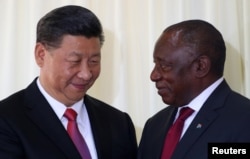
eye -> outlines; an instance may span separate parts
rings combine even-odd
[[[170,71],[172,69],[172,65],[171,64],[161,63],[160,62],[159,66],[162,71]]]
[[[88,61],[92,64],[99,64],[100,62],[100,57],[99,56],[97,57],[93,57]]]
[[[81,58],[76,57],[73,57],[66,59],[66,61],[72,64],[76,64],[81,63]]]
[[[70,61],[68,62],[75,63],[80,63],[82,61],[79,59],[71,59],[67,61]]]

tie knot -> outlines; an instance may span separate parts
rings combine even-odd
[[[194,110],[188,107],[185,107],[181,109],[180,112],[179,119],[185,121],[194,111]]]
[[[72,109],[66,109],[65,113],[64,114],[64,115],[67,119],[71,121],[75,121],[76,119],[77,113]]]

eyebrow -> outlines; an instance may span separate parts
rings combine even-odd
[[[71,52],[66,56],[69,57],[75,56],[80,57],[84,56],[85,55],[79,52],[77,52],[73,51],[75,52]],[[92,56],[93,58],[93,56],[97,56],[101,57],[101,53],[99,52],[95,52],[97,53],[93,53]]]
[[[74,52],[71,52],[67,55],[80,55],[82,53],[78,52],[72,51]]]

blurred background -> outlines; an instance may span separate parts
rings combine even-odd
[[[121,110],[126,112],[131,116],[136,128],[138,140],[140,139],[141,133],[146,120],[160,110],[167,106],[162,101],[155,88],[154,83],[150,81],[150,74],[154,64],[152,56],[155,42],[163,30],[168,26],[181,21],[191,19],[200,19],[205,20],[213,24],[222,34],[225,40],[227,48],[227,55],[225,73],[225,78],[234,90],[250,98],[250,0],[139,0],[0,0],[0,44],[0,100],[17,91],[26,87],[35,77],[39,75],[39,70],[35,63],[34,56],[34,52],[36,25],[39,19],[52,9],[66,5],[81,5],[93,11],[99,18],[103,25],[106,40],[102,49],[102,71],[100,76],[93,87],[89,90],[88,94],[100,99],[113,106]]]

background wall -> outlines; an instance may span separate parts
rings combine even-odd
[[[139,0],[33,0],[0,0],[0,46],[1,50],[0,57],[0,100],[15,92],[26,87],[35,77],[39,75],[39,70],[35,63],[34,56],[35,34],[37,21],[45,14],[54,8],[70,4],[80,5],[90,9],[98,16],[102,23],[104,28],[106,39],[102,51],[102,71],[100,76],[96,83],[88,93],[108,103],[121,110],[129,113],[133,120],[135,125],[139,140],[145,121],[154,114],[166,106],[158,95],[154,85],[150,80],[149,76],[153,66],[152,54],[155,42],[163,30],[170,25],[188,19],[202,19],[211,23],[220,30],[224,37],[227,47],[227,56],[225,74],[226,79],[234,90],[250,98],[250,62],[250,0]]]

